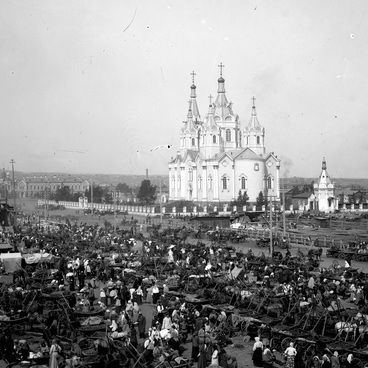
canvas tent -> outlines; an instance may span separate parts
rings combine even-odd
[[[2,253],[1,255],[0,253],[0,258],[3,264],[5,272],[12,273],[17,270],[21,268],[21,264],[22,258],[21,253]]]
[[[53,264],[54,263],[57,261],[57,258],[51,254],[47,253],[35,253],[31,254],[23,254],[23,257],[27,265],[35,264],[45,262]]]

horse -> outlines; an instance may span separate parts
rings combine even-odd
[[[318,250],[314,249],[310,249],[308,252],[308,258],[312,258],[316,257],[318,261],[319,260],[321,259],[321,256],[323,252],[323,248],[319,247],[321,248],[318,248]]]
[[[337,337],[341,337],[342,333],[344,333],[344,332],[348,335],[349,333],[353,333],[354,339],[355,341],[356,337],[356,333],[358,328],[358,324],[354,322],[347,322],[340,321],[335,324],[335,328],[337,332]]]

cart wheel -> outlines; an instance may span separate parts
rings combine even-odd
[[[235,327],[233,324],[232,319],[232,315],[230,314],[227,318],[226,323],[227,321],[227,325],[231,327]]]
[[[11,330],[14,335],[20,336],[22,335],[24,331],[24,327],[23,325],[15,324],[11,326]]]
[[[89,350],[93,348],[94,348],[94,340],[89,338],[85,338],[87,339],[82,339],[78,344],[82,351],[85,350]]]
[[[195,308],[195,306],[193,304],[189,303],[188,302],[187,307],[189,311],[193,311]]]
[[[303,358],[306,364],[307,365],[316,354],[316,350],[315,345],[310,345],[306,350]]]
[[[230,335],[230,328],[229,328],[226,326],[225,325],[222,329],[223,334],[227,337],[231,336]]]
[[[281,351],[285,351],[289,346],[291,342],[293,343],[295,342],[293,338],[289,337],[285,337],[281,342]]]
[[[271,348],[277,350],[275,351],[281,352],[281,348],[280,339],[276,337],[275,338],[271,338],[270,342],[270,346]]]
[[[339,262],[337,260],[333,260],[332,264],[334,268],[335,268],[339,266]]]
[[[243,321],[240,326],[240,329],[244,336],[245,335],[246,335],[248,331],[248,323],[247,321]]]
[[[49,310],[53,310],[55,306],[53,302],[51,301],[47,301],[45,304],[45,308]]]

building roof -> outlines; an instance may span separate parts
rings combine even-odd
[[[50,183],[48,184],[57,183],[72,183],[70,182],[82,183],[86,181],[86,179],[79,178],[75,177],[70,177],[60,176],[54,177],[26,177],[21,180],[23,180],[27,183]]]
[[[307,191],[309,192],[306,192],[298,194],[292,196],[292,199],[306,199],[310,197],[313,193],[312,191]]]

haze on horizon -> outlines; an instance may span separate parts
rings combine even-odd
[[[208,113],[209,95],[216,96],[220,61],[225,65],[223,73],[227,97],[245,127],[251,116],[251,97],[255,96],[259,122],[266,128],[266,148],[282,159],[281,176],[317,177],[320,173],[322,158],[326,157],[328,173],[334,178],[368,178],[368,149],[366,134],[368,71],[368,26],[366,16],[368,5],[367,1],[329,0],[324,1],[308,0],[233,0],[182,0],[132,1],[29,0],[20,2],[6,0],[2,2],[0,45],[0,115],[4,132],[0,152],[4,167],[9,170],[12,157],[16,161],[15,170],[26,172],[100,173],[144,175],[147,167],[151,174],[167,175],[167,163],[179,148],[179,133],[187,114],[192,70],[196,72],[197,100],[202,118]]]

